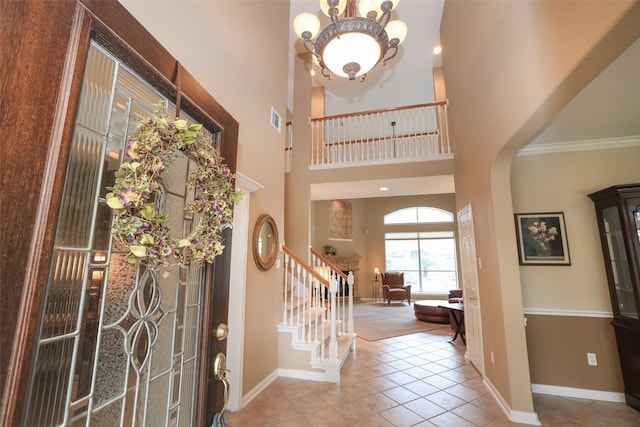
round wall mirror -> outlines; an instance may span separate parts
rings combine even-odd
[[[276,260],[278,249],[278,234],[276,224],[273,218],[269,215],[263,214],[257,220],[254,228],[252,245],[253,247],[253,257],[259,269],[265,271],[271,268]]]

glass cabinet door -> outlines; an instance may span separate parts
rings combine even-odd
[[[610,264],[612,277],[615,288],[616,299],[618,315],[624,317],[634,319],[638,319],[638,313],[636,305],[629,263],[627,257],[627,252],[625,247],[622,226],[620,219],[619,211],[617,206],[612,206],[602,210],[602,216],[605,234],[608,250],[608,261]],[[638,218],[636,215],[636,223],[638,223]]]
[[[634,237],[638,240],[635,243],[637,248],[640,248],[640,205],[637,205],[635,209],[632,213],[632,219],[635,226],[635,230]],[[640,265],[640,250],[637,250],[636,253],[637,260],[637,265]]]

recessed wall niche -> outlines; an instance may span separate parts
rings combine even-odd
[[[333,200],[329,205],[329,238],[340,239],[352,239],[352,204],[347,200]]]

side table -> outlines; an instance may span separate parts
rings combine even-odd
[[[378,280],[372,280],[372,300],[373,302],[377,302],[381,300],[380,293],[380,281]]]
[[[466,340],[464,326],[464,308],[462,303],[442,303],[437,307],[448,309],[452,315],[455,325],[455,334],[450,342],[453,343],[459,335],[465,347],[466,345]]]

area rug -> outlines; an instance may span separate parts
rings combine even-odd
[[[384,303],[359,302],[361,303],[354,303],[354,328],[357,336],[368,341],[372,341],[399,336],[438,329],[449,328],[449,324],[445,325],[437,324],[421,321],[415,318],[413,306],[405,303],[392,302],[390,306]]]

